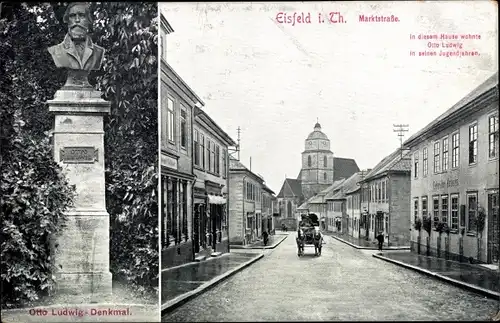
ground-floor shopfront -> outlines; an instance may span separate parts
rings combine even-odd
[[[161,226],[160,230],[161,234],[162,268],[167,268],[177,266],[194,260],[192,237],[192,185],[195,178],[191,175],[171,170],[162,170],[160,199],[161,217]]]
[[[222,194],[221,187],[213,186],[206,183],[201,187],[195,186],[194,195],[193,239],[193,249],[195,257],[207,257],[216,252],[224,253],[229,252],[227,216],[227,204],[226,197]]]
[[[273,233],[274,229],[274,224],[272,215],[268,214],[263,214],[261,222],[262,232],[266,232],[269,234]]]
[[[464,187],[460,188],[419,196],[413,196],[413,217],[419,217],[419,214],[428,213],[433,221],[432,228],[430,235],[423,229],[419,231],[412,228],[411,250],[415,252],[461,261],[472,261],[483,263],[497,264],[499,262],[500,246],[499,192],[499,188],[487,188],[483,190],[479,190],[475,187],[468,188]],[[439,232],[435,223],[446,222],[450,230],[443,232]],[[484,217],[483,224],[476,219]]]

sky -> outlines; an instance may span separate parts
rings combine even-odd
[[[336,2],[222,3],[168,2],[160,3],[161,11],[174,30],[166,39],[166,60],[205,103],[204,109],[233,139],[237,140],[237,127],[241,128],[241,162],[251,169],[264,177],[267,185],[278,194],[285,177],[296,178],[301,168],[301,153],[305,148],[305,140],[318,120],[329,139],[334,156],[355,159],[360,169],[372,168],[382,159],[400,146],[399,138],[393,130],[393,124],[409,124],[409,130],[405,135],[405,140],[436,118],[498,70],[498,11],[496,3],[491,1],[415,2]],[[439,56],[440,51],[457,50],[444,47],[453,42],[462,43],[462,51],[479,53],[474,56],[451,57]],[[418,35],[480,35],[480,39],[451,40],[422,40]],[[311,23],[280,23],[277,14],[281,12],[291,16],[310,13]],[[359,22],[359,15],[381,15],[398,17],[399,23]],[[339,12],[345,23],[330,23],[330,12]],[[423,51],[436,51],[437,56],[418,56]],[[318,22],[320,13],[325,22]]]

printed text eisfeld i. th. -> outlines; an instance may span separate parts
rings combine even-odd
[[[325,23],[334,24],[343,24],[347,23],[346,15],[345,15],[338,11],[330,11],[332,12],[324,13],[320,12],[315,15],[308,12],[278,12],[275,17],[276,22],[293,26],[297,25],[317,23],[321,24]],[[365,23],[389,23],[400,22],[400,19],[396,16],[391,14],[385,15],[370,15],[358,14],[358,22]]]

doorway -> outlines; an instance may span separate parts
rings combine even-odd
[[[499,262],[500,244],[500,232],[499,209],[499,192],[488,193],[488,217],[487,221],[488,225],[488,235],[487,239],[488,243],[488,263],[492,263],[494,264]]]
[[[384,231],[384,213],[379,211],[378,211],[376,215],[375,222],[375,232],[374,230],[375,236],[377,236],[380,231]]]

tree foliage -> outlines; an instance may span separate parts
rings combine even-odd
[[[158,154],[157,129],[157,3],[134,3],[92,2],[91,8],[96,17],[92,29],[92,40],[106,49],[102,70],[91,73],[90,80],[103,94],[103,98],[111,102],[111,114],[105,118],[105,152],[107,209],[110,214],[110,244],[111,270],[115,276],[121,276],[141,289],[156,288],[158,280],[158,268],[157,159]],[[71,196],[52,158],[48,132],[52,128],[53,118],[45,104],[64,83],[67,73],[55,66],[46,48],[62,41],[68,28],[62,21],[66,3],[2,3],[0,26],[0,84],[2,88],[0,95],[2,129],[1,134],[2,164],[11,167],[2,179],[2,216],[3,226],[9,218],[16,216],[30,223],[39,215],[41,220],[43,212],[32,213],[21,208],[13,211],[4,189],[16,190],[16,185],[31,185],[30,195],[22,195],[31,205],[40,201],[38,195],[43,191],[61,194],[52,203],[47,216],[51,223],[46,230],[48,234],[56,230],[62,222],[61,211],[70,204],[61,196]],[[34,245],[26,244],[27,251],[38,253],[37,258],[49,257],[46,252],[42,253]],[[24,287],[29,298],[34,298],[41,289],[37,287]],[[20,269],[25,280],[33,266]],[[57,193],[47,189],[47,183],[54,183]],[[14,232],[1,241],[13,242]],[[13,269],[15,264],[2,262],[2,266]],[[48,275],[49,268],[38,268],[44,274]],[[20,161],[24,169],[20,169],[14,161]],[[12,302],[20,300],[18,296]]]
[[[33,140],[28,132],[24,131],[25,124],[18,114],[14,113],[15,120],[12,125],[13,134],[11,136],[10,150],[5,153],[2,161],[1,190],[2,230],[1,234],[2,244],[1,256],[2,266],[2,307],[9,307],[14,306],[26,301],[36,300],[41,295],[51,290],[54,284],[52,275],[53,263],[51,257],[53,249],[54,236],[63,229],[66,218],[63,212],[73,205],[74,188],[68,184],[62,170],[52,157],[51,145],[47,136],[40,140]]]

